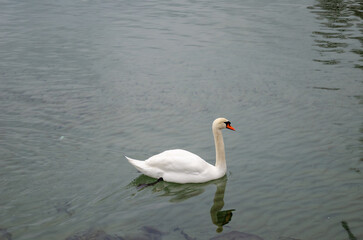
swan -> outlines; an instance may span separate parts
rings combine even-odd
[[[216,157],[216,161],[215,166],[210,164],[195,154],[185,150],[179,149],[167,150],[159,154],[153,156],[144,161],[136,160],[125,156],[129,162],[133,166],[142,173],[150,177],[169,182],[180,183],[201,183],[206,182],[223,177],[226,173],[227,167],[225,157],[225,149],[221,130],[226,128],[235,131],[235,129],[231,126],[231,122],[224,118],[218,118],[213,121],[212,128],[215,143]]]

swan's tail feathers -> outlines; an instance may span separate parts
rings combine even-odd
[[[138,171],[143,172],[144,166],[145,162],[144,164],[144,161],[142,161],[130,158],[126,156],[125,156],[127,160],[128,160],[130,164],[134,166]]]

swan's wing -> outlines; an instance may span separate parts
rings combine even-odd
[[[207,168],[211,167],[211,165],[195,154],[184,150],[178,149],[173,150],[168,150],[161,153],[153,156],[146,160],[145,162],[148,166],[152,168],[156,168],[164,172],[175,172],[179,173],[198,174],[204,172]]]

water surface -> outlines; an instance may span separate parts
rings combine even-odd
[[[165,239],[208,239],[237,231],[267,239],[343,239],[363,237],[362,116],[362,4],[358,1],[203,1],[46,1],[14,1],[0,0],[0,190],[0,237],[11,235],[13,239],[59,239],[103,232],[113,236],[158,236]],[[208,183],[179,185],[166,182],[138,190],[137,185],[151,180],[140,175],[122,155],[143,159],[167,149],[180,148],[192,151],[213,164],[215,155],[211,129],[212,120],[222,116],[228,118],[237,131],[224,131],[227,157],[228,173],[225,178]]]

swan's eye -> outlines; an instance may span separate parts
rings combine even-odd
[[[231,123],[228,121],[224,123],[227,125],[225,126],[230,126]]]

